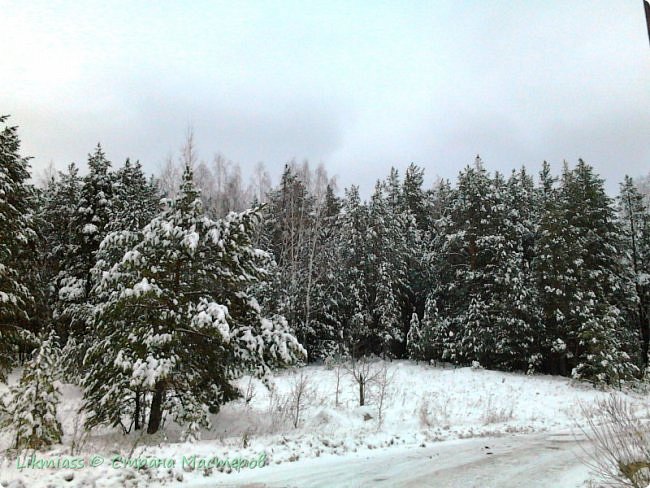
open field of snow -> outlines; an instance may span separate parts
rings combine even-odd
[[[549,435],[559,432],[569,433],[584,421],[584,410],[596,400],[610,394],[564,378],[545,376],[530,376],[468,368],[435,367],[403,361],[374,364],[376,372],[386,367],[385,393],[382,401],[378,383],[368,387],[368,405],[358,406],[359,389],[345,369],[338,369],[340,403],[336,405],[337,368],[310,366],[278,373],[273,379],[274,389],[269,391],[260,381],[243,378],[238,382],[245,397],[226,405],[212,418],[213,426],[195,443],[179,443],[180,429],[168,422],[162,434],[149,436],[132,433],[125,437],[116,429],[97,430],[86,436],[79,427],[82,421],[77,412],[81,393],[72,385],[61,385],[64,400],[59,410],[65,433],[64,444],[36,455],[41,460],[83,459],[84,468],[39,469],[28,466],[19,471],[16,460],[6,451],[0,465],[0,482],[5,486],[19,487],[74,486],[212,486],[216,483],[238,484],[266,482],[276,486],[326,486],[316,478],[291,485],[292,472],[298,478],[304,475],[307,465],[327,473],[329,464],[349,467],[339,469],[340,486],[354,486],[356,464],[373,466],[379,477],[400,477],[400,470],[425,477],[430,470],[424,462],[427,456],[440,456],[456,467],[468,462],[480,481],[480,458],[493,455],[507,461],[509,452],[527,452],[529,469],[536,464],[535,450]],[[262,468],[215,468],[206,462],[214,457],[263,460],[269,465]],[[547,446],[539,450],[539,464],[549,471],[560,471],[557,479],[562,480],[561,464],[553,466],[557,453]],[[573,481],[586,477],[586,470],[563,448],[572,461],[562,460]],[[125,466],[127,459],[166,462],[175,466],[137,469]],[[641,394],[617,392],[639,407],[639,415],[647,415],[645,403]],[[5,436],[0,440],[3,453],[10,445],[12,440]],[[418,471],[404,459],[410,458],[426,467]],[[488,455],[483,447],[502,446]],[[197,461],[192,470],[188,461],[193,455]],[[393,463],[392,469],[387,459],[400,459],[403,463]],[[359,473],[359,479],[368,482],[367,474]],[[112,466],[115,456],[122,457]]]

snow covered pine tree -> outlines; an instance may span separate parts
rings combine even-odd
[[[39,347],[35,350],[31,359],[25,364],[22,376],[18,385],[11,387],[8,404],[1,405],[3,414],[0,428],[14,433],[14,448],[19,449],[38,449],[61,441],[62,429],[57,417],[57,408],[60,398],[60,393],[55,383],[55,376],[58,351],[56,343],[56,336],[51,332],[48,337],[41,340]]]
[[[0,380],[4,379],[7,370],[11,367],[12,359],[18,345],[29,341],[30,334],[26,331],[24,326],[30,319],[29,315],[34,302],[33,294],[28,282],[30,249],[34,244],[36,237],[33,221],[34,191],[32,186],[26,183],[29,178],[28,160],[19,155],[20,142],[16,127],[6,126],[0,132]],[[0,116],[0,125],[5,123],[7,116]]]
[[[265,318],[256,299],[248,293],[252,285],[268,278],[272,261],[269,254],[251,246],[251,234],[261,217],[260,210],[250,210],[215,221],[204,214],[199,194],[194,185],[191,169],[186,168],[178,198],[167,202],[168,207],[139,232],[132,249],[112,263],[104,261],[98,263],[100,280],[93,292],[101,297],[95,311],[95,341],[84,358],[84,409],[89,412],[88,426],[99,424],[121,425],[125,419],[133,421],[136,393],[145,392],[140,412],[148,411],[147,433],[153,434],[160,429],[164,412],[170,413],[178,423],[188,425],[187,434],[195,438],[199,427],[209,425],[208,413],[217,411],[221,404],[237,395],[231,381],[247,371],[265,379],[271,368],[288,365],[304,357],[305,351],[289,331],[283,316]],[[123,246],[122,238],[133,239],[133,233],[123,236],[118,232],[109,235],[101,246],[105,251],[112,246]]]

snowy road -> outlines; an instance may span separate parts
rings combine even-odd
[[[568,432],[552,434],[540,434],[506,437],[470,439],[436,443],[424,448],[392,448],[368,453],[310,459],[227,475],[228,479],[218,482],[213,478],[211,482],[195,482],[189,485],[193,488],[236,487],[256,488],[285,487],[342,487],[375,486],[398,487],[461,487],[465,488],[550,487],[557,488],[582,486],[590,474],[581,461],[585,454],[575,436]]]

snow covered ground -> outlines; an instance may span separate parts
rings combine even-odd
[[[378,486],[392,487],[481,488],[537,488],[581,486],[589,479],[589,471],[581,460],[585,455],[582,447],[571,432],[554,434],[533,434],[444,441],[422,448],[399,447],[392,449],[382,449],[372,452],[358,452],[344,457],[330,456],[307,460],[300,463],[271,466],[262,471],[251,470],[239,473],[235,481],[232,476],[226,476],[218,483],[196,480],[191,484],[192,488],[204,488],[244,486],[251,488],[276,487],[355,487]]]
[[[17,461],[6,452],[0,462],[0,481],[3,486],[21,487],[74,486],[185,486],[189,487],[226,486],[367,486],[382,483],[386,486],[432,486],[426,481],[436,479],[436,486],[519,486],[524,480],[530,486],[551,486],[543,482],[554,480],[552,486],[581,486],[589,472],[580,462],[578,444],[571,432],[579,432],[576,426],[584,423],[584,408],[610,394],[564,378],[506,373],[467,368],[435,367],[404,361],[375,364],[375,368],[386,366],[388,380],[380,416],[378,385],[370,387],[368,406],[358,407],[358,389],[350,375],[340,369],[339,402],[336,406],[337,369],[317,365],[279,373],[273,378],[274,390],[269,392],[259,381],[242,378],[238,383],[249,401],[242,399],[228,404],[213,418],[213,429],[203,432],[202,440],[192,443],[179,443],[180,430],[168,421],[163,433],[152,436],[123,435],[116,429],[97,430],[86,436],[79,427],[83,419],[76,413],[80,403],[80,392],[72,385],[61,385],[64,400],[58,412],[66,434],[62,445],[36,455],[36,460],[71,464],[73,459],[83,459],[83,469],[17,467],[28,462],[23,458]],[[209,464],[213,458],[265,461],[266,467],[216,467]],[[613,393],[625,396],[647,415],[643,396],[635,393]],[[162,462],[169,467],[126,467],[127,460],[143,463]],[[10,437],[0,437],[0,449],[4,452],[11,444]],[[297,404],[301,407],[295,428]],[[297,402],[297,391],[302,391],[301,401]]]

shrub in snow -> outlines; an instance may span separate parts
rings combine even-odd
[[[291,388],[290,395],[290,402],[292,417],[292,426],[297,429],[304,411],[307,407],[309,400],[315,395],[315,391],[311,384],[309,376],[308,376],[301,370],[294,378]]]
[[[14,435],[14,448],[19,449],[38,449],[61,441],[62,433],[61,425],[57,419],[57,407],[60,397],[60,393],[55,384],[55,371],[58,353],[54,334],[51,335],[42,341],[31,359],[26,363],[19,384],[10,389],[9,400],[3,407],[1,426],[3,430],[11,431]]]
[[[155,433],[161,426],[163,414],[168,411],[178,423],[189,426],[188,437],[195,437],[199,427],[208,426],[208,413],[216,413],[220,405],[239,394],[232,381],[248,371],[265,380],[272,368],[291,364],[306,354],[290,331],[283,317],[265,317],[259,304],[250,293],[253,286],[269,278],[272,260],[269,254],[253,247],[251,237],[261,218],[259,211],[251,210],[216,221],[205,216],[188,167],[178,197],[141,231],[111,233],[99,248],[105,259],[99,260],[94,272],[100,281],[93,291],[96,298],[94,341],[84,357],[84,408],[88,413],[88,427],[99,424],[121,425],[128,431],[132,423],[138,430],[146,419],[148,433]]]
[[[644,488],[650,485],[650,434],[648,430],[646,420],[636,412],[634,406],[621,398],[613,394],[605,399],[598,401],[594,407],[581,406],[582,414],[587,420],[587,425],[581,430],[594,448],[587,452],[588,456],[584,461],[599,478],[609,486]]]

